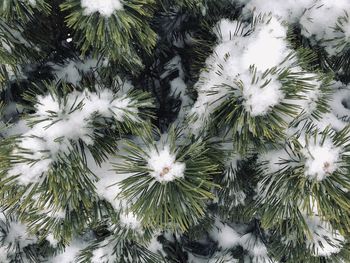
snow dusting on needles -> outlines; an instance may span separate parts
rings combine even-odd
[[[121,190],[118,183],[123,180],[129,177],[131,174],[116,174],[113,170],[113,163],[117,163],[121,161],[117,157],[108,156],[107,160],[99,165],[96,164],[91,154],[92,153],[87,153],[86,156],[89,169],[98,177],[98,181],[95,184],[96,189],[96,193],[100,196],[101,199],[104,199],[109,202],[114,208],[114,209],[118,210],[126,206],[125,202],[121,199],[117,197]]]
[[[148,166],[150,170],[150,175],[160,182],[167,182],[175,180],[176,178],[180,178],[184,177],[185,164],[176,161],[176,156],[170,153],[169,147],[166,146],[160,151],[153,150],[150,154],[148,161]]]
[[[37,5],[36,4],[36,0],[28,0],[29,3],[33,6]]]
[[[333,41],[323,41],[326,40],[332,40],[335,38],[342,38],[349,39],[349,22],[344,25],[341,30],[335,30],[338,18],[343,17],[346,11],[350,10],[350,1],[346,0],[283,0],[285,1],[267,0],[263,1],[257,0],[235,0],[245,3],[243,10],[244,15],[248,16],[254,13],[257,14],[271,14],[290,23],[299,23],[302,29],[301,33],[313,42],[317,42],[324,47],[328,54],[332,56],[340,52],[342,47],[335,47]]]
[[[328,257],[332,255],[341,252],[339,251],[344,247],[345,239],[338,231],[333,229],[330,223],[322,221],[319,216],[306,217],[305,220],[310,230],[312,239],[306,241],[306,245],[312,252],[314,256],[319,256]]]
[[[264,71],[277,66],[283,61],[291,50],[287,49],[286,34],[286,28],[282,26],[281,22],[274,18],[272,18],[266,24],[262,23],[258,25],[254,33],[251,35],[250,40],[243,48],[242,65],[244,68],[248,68],[252,65],[256,65],[257,69],[263,72]]]
[[[120,222],[122,226],[129,229],[138,231],[142,232],[142,227],[141,223],[138,219],[136,215],[132,212],[128,212],[126,213],[124,212],[120,214]]]
[[[31,130],[23,134],[22,139],[18,146],[18,149],[30,149],[31,152],[18,152],[25,158],[33,159],[38,161],[31,163],[22,163],[16,164],[9,172],[9,176],[21,174],[17,181],[23,184],[27,184],[31,182],[36,182],[41,175],[49,170],[49,166],[54,162],[59,153],[70,153],[70,142],[81,139],[86,144],[91,146],[94,142],[94,130],[91,124],[92,119],[97,117],[110,118],[122,122],[126,114],[132,112],[137,113],[138,109],[134,106],[130,99],[124,94],[120,94],[120,97],[116,97],[112,91],[107,89],[102,89],[97,92],[90,92],[86,90],[82,92],[72,92],[66,98],[65,103],[61,103],[50,95],[42,96],[38,96],[38,104],[35,105],[36,113],[31,116],[38,121]]]
[[[53,263],[71,263],[76,261],[75,259],[79,254],[79,252],[87,246],[87,245],[88,244],[81,240],[73,240],[71,244],[68,246],[66,246],[64,252],[55,256],[50,262]]]
[[[246,111],[250,112],[250,115],[254,117],[255,116],[264,115],[274,106],[278,104],[285,97],[281,89],[282,87],[281,83],[278,80],[270,78],[268,80],[261,79],[256,83],[251,83],[251,77],[248,75],[242,75],[243,91],[242,93],[244,100],[243,104],[244,104]],[[266,81],[270,81],[267,87],[262,87]],[[245,78],[248,76],[250,78]]]
[[[251,233],[246,233],[246,226],[242,225],[238,225],[235,227],[223,223],[218,220],[217,219],[215,225],[210,232],[210,237],[217,242],[219,247],[225,250],[233,248],[237,246],[241,246],[255,259],[251,262],[267,262],[268,254],[267,249],[263,242],[259,238],[259,237]]]
[[[279,67],[288,67],[293,61],[286,61],[286,57],[292,52],[286,40],[287,33],[286,29],[276,17],[263,17],[255,26],[251,33],[250,28],[242,22],[224,19],[220,21],[214,31],[218,37],[220,42],[215,48],[212,56],[209,57],[206,62],[208,70],[201,73],[200,79],[195,86],[198,92],[198,97],[191,113],[198,117],[197,123],[194,124],[193,130],[204,126],[210,115],[217,106],[221,104],[228,94],[227,86],[231,86],[235,83],[242,83],[242,90],[238,90],[234,96],[243,97],[246,110],[250,112],[252,116],[266,115],[271,108],[278,104],[284,99],[284,95],[281,89],[282,85],[277,78],[272,72],[265,73],[269,70]],[[254,75],[257,81],[253,82]]]
[[[305,176],[309,177],[316,180],[320,181],[324,179],[328,176],[335,172],[338,167],[337,163],[340,158],[340,149],[334,146],[331,141],[327,140],[321,145],[317,144],[308,145],[304,148],[302,152],[306,160],[305,163]]]
[[[272,150],[264,153],[260,155],[259,160],[262,163],[266,163],[265,167],[267,172],[272,173],[274,173],[283,168],[287,165],[282,163],[286,160],[290,159],[290,157],[287,152],[283,149],[279,149],[277,150]]]
[[[120,10],[124,7],[120,0],[81,0],[81,5],[83,9],[84,7],[84,14],[89,15],[96,12],[100,13],[103,16],[108,17],[112,15],[116,10]]]
[[[21,247],[22,248],[26,246],[34,243],[37,241],[36,237],[29,234],[26,225],[23,224],[19,222],[10,222],[8,230],[8,233],[4,241],[4,242],[9,244],[13,244],[18,241],[19,247]]]
[[[323,41],[346,36],[346,32],[341,32],[334,29],[337,22],[338,17],[344,16],[345,12],[350,9],[350,2],[347,0],[339,0],[335,1],[331,0],[320,0],[314,2],[314,6],[306,11],[301,18],[300,23],[302,26],[302,33],[307,37],[312,38],[317,41],[323,46],[324,46],[329,55],[335,55],[339,50],[333,46],[332,42]]]
[[[257,0],[243,0],[246,4],[242,12],[247,15],[248,14],[254,12],[259,14],[260,13],[268,14],[271,13],[280,18],[288,21],[289,22],[297,22],[300,18],[305,10],[307,8],[312,6],[315,0],[263,0],[265,1]]]

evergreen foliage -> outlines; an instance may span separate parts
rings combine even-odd
[[[301,263],[350,262],[350,38],[350,2],[342,0],[94,0],[0,0],[0,263],[15,262],[168,263]]]

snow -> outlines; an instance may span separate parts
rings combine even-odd
[[[332,229],[331,225],[327,222],[323,221],[317,216],[312,216],[305,219],[311,233],[311,240],[309,239],[306,240],[306,244],[307,246],[314,256],[319,256],[328,257],[334,254],[339,253],[343,246],[346,239],[336,230]]]
[[[305,10],[313,5],[314,0],[263,0],[265,1],[257,0],[248,0],[243,10],[243,14],[248,15],[252,13],[260,14],[267,14],[271,13],[277,17],[285,20],[292,23],[298,21],[302,15]]]
[[[348,87],[345,88],[337,89],[334,93],[329,103],[332,109],[333,114],[339,118],[340,119],[344,118],[349,118],[350,116],[350,91]]]
[[[248,74],[244,74],[241,78],[243,85],[243,90],[242,94],[244,99],[243,105],[244,105],[247,112],[250,112],[250,115],[254,117],[256,116],[268,114],[269,110],[280,103],[284,97],[282,90],[282,86],[280,82],[274,78],[267,80],[260,78],[258,83],[251,83],[252,77]],[[266,81],[270,81],[268,86],[263,86]]]
[[[335,1],[331,0],[320,0],[318,1],[314,1],[313,7],[308,9],[303,15],[300,20],[300,23],[302,27],[302,34],[307,37],[314,39],[322,46],[324,46],[329,55],[336,55],[336,53],[340,51],[335,47],[334,48],[334,43],[325,41],[323,40],[331,40],[337,37],[344,37],[345,34],[338,31],[334,30],[338,18],[344,15],[344,11],[350,9],[350,2],[346,0],[339,0]]]
[[[50,263],[72,263],[76,262],[75,257],[77,257],[80,251],[81,250],[85,248],[87,244],[84,242],[80,240],[74,240],[64,249],[63,253],[61,253],[55,256],[51,259]]]
[[[258,237],[251,233],[247,233],[241,237],[240,243],[243,248],[248,251],[251,256],[259,258],[260,257],[264,258],[265,257],[267,256],[267,249],[265,245],[263,243]]]
[[[139,121],[131,113],[137,114],[138,110],[130,99],[124,94],[120,93],[115,94],[112,90],[106,89],[101,89],[96,92],[92,92],[85,90],[82,92],[75,91],[67,95],[65,104],[61,103],[50,95],[38,96],[37,101],[39,102],[35,105],[36,113],[31,116],[40,122],[34,125],[32,129],[24,133],[16,151],[24,158],[28,158],[36,161],[31,163],[25,162],[17,164],[9,171],[9,175],[22,175],[18,178],[18,182],[25,185],[32,182],[37,182],[40,176],[49,170],[50,165],[54,162],[60,153],[69,153],[71,140],[76,141],[80,139],[87,145],[92,145],[94,141],[93,135],[94,129],[91,122],[97,115],[106,118],[112,118],[117,121],[122,122],[126,116],[133,121]],[[29,153],[19,151],[19,149],[30,149]]]
[[[315,73],[303,72],[304,82],[306,82],[307,88],[302,90],[298,92],[298,94],[302,99],[295,100],[295,99],[289,101],[299,107],[298,112],[298,114],[303,114],[303,116],[312,119],[312,115],[315,111],[317,108],[317,103],[322,96],[323,95],[324,95],[321,89],[322,82],[319,80],[319,76]],[[302,73],[302,69],[299,68],[295,69]]]
[[[147,247],[148,250],[154,253],[159,253],[163,255],[165,255],[165,252],[164,252],[162,244],[157,240],[159,239],[157,239],[159,235],[157,235],[157,234],[153,236],[150,241]]]
[[[171,93],[175,95],[175,96],[179,96],[181,99],[181,107],[177,117],[178,122],[184,119],[185,117],[186,109],[192,102],[192,101],[186,93],[187,87],[187,86],[182,78],[178,77],[170,81]]]
[[[16,246],[18,245],[18,247],[21,251],[25,247],[29,245],[33,244],[37,242],[37,238],[29,233],[26,225],[22,224],[21,222],[11,221],[12,222],[8,222],[7,234],[5,234],[5,237],[3,241],[3,245],[7,245]]]
[[[325,113],[327,114],[322,115],[322,119],[320,121],[316,121],[315,124],[318,126],[316,127],[320,130],[323,130],[327,128],[327,126],[331,126],[334,130],[339,131],[344,128],[347,124],[336,117],[334,114],[330,113]]]
[[[339,164],[337,164],[340,159],[341,149],[334,146],[332,142],[327,138],[322,145],[318,143],[316,144],[312,143],[306,146],[302,151],[305,158],[305,176],[320,181],[331,175],[331,174],[337,170]]]
[[[229,249],[234,247],[240,245],[240,241],[241,235],[228,225],[222,223],[218,221],[216,221],[216,225],[212,230],[210,233],[211,238],[218,242],[219,247],[223,249]]]
[[[181,104],[180,108],[175,124],[180,124],[184,120],[189,108],[193,103],[187,92],[187,86],[185,82],[185,75],[180,55],[176,55],[164,66],[165,72],[161,75],[161,79],[168,77],[174,72],[178,72],[178,77],[172,79],[169,83],[171,88],[170,92],[173,97],[181,99]]]
[[[99,61],[98,60],[89,58],[83,61],[73,60],[67,60],[63,65],[55,64],[49,64],[52,68],[55,75],[57,81],[63,81],[77,85],[82,79],[82,73],[86,73],[91,71],[99,66],[104,66],[103,65],[99,65]],[[67,41],[68,42],[72,41],[72,38],[68,38]]]
[[[105,255],[105,251],[104,248],[99,248],[97,249],[92,252],[92,256],[91,261],[93,263],[103,262],[103,260],[106,254]]]
[[[127,228],[141,232],[142,232],[142,227],[141,223],[135,214],[131,212],[122,212],[120,215],[120,221],[121,225]]]
[[[314,122],[320,130],[324,130],[327,126],[331,126],[334,130],[338,131],[342,129],[349,124],[350,118],[350,91],[348,86],[345,86],[341,83],[336,83],[332,86],[334,93],[329,99],[330,112],[323,114],[321,119]]]
[[[99,263],[104,262],[104,260],[112,261],[115,260],[116,256],[113,252],[114,243],[107,239],[103,241],[98,249],[93,250],[92,253],[91,263]]]
[[[339,168],[337,163],[341,160],[342,148],[334,146],[330,138],[326,138],[323,143],[319,138],[312,138],[307,141],[305,139],[305,133],[298,137],[298,141],[302,148],[300,154],[301,152],[302,159],[297,163],[298,158],[293,159],[285,149],[280,149],[268,151],[259,156],[259,163],[265,163],[265,168],[267,173],[274,173],[286,167],[292,167],[296,165],[304,165],[304,176],[312,180],[322,181],[333,173]]]
[[[187,252],[188,254],[188,262],[191,263],[239,263],[239,259],[235,259],[233,256],[226,252],[217,253],[213,255],[210,259],[200,257],[189,252]]]
[[[254,29],[250,34],[245,34],[251,29],[247,25],[238,21],[221,20],[217,25],[214,30],[219,39],[219,43],[215,48],[213,54],[207,58],[206,63],[208,70],[202,71],[200,75],[199,81],[195,84],[195,88],[198,92],[197,100],[190,112],[194,120],[191,124],[191,129],[195,133],[205,126],[210,118],[212,112],[226,99],[230,96],[240,97],[244,99],[244,104],[246,109],[253,117],[265,115],[275,106],[282,102],[285,96],[281,89],[282,87],[274,72],[271,69],[278,67],[288,67],[293,61],[286,61],[285,59],[292,51],[289,47],[286,38],[287,34],[286,27],[277,19],[273,17],[268,17],[258,22]],[[237,88],[233,91],[230,87],[232,86]],[[252,82],[255,75],[256,81]]]
[[[116,240],[113,236],[109,236],[101,242],[100,241],[99,246],[98,248],[93,250],[92,253],[91,263],[112,262],[119,262],[125,260],[127,261],[125,262],[134,262],[134,258],[131,258],[130,254],[126,255],[121,255],[120,251],[115,252],[115,248],[120,246],[121,245],[118,240],[120,240],[117,238]],[[121,257],[124,256],[124,258]]]
[[[49,234],[46,238],[47,241],[49,241],[50,245],[54,247],[56,247],[58,243],[58,242],[57,238],[56,240],[53,234]]]
[[[120,162],[119,158],[109,156],[106,161],[101,164],[100,166],[96,164],[93,158],[89,152],[86,155],[89,169],[98,177],[98,181],[95,184],[96,189],[96,193],[100,196],[101,199],[104,199],[110,203],[114,208],[114,209],[119,210],[124,207],[125,209],[126,205],[124,201],[116,198],[121,191],[120,187],[119,187],[118,183],[124,179],[128,178],[131,174],[117,174],[113,169],[113,164]]]
[[[259,157],[259,161],[260,163],[264,163],[266,162],[265,168],[266,168],[268,173],[274,173],[278,171],[286,166],[287,165],[282,163],[290,159],[290,157],[287,152],[283,149],[279,149],[277,150],[271,150],[261,154]]]
[[[292,51],[287,40],[287,23],[299,24],[302,29],[302,34],[314,44],[318,43],[332,56],[339,52],[331,39],[344,37],[348,42],[350,38],[350,23],[343,25],[344,32],[335,31],[334,26],[340,16],[344,15],[344,10],[350,10],[350,0],[235,0],[244,4],[243,13],[247,17],[255,13],[273,14],[266,16],[266,20],[258,22],[250,34],[245,35],[251,28],[244,22],[222,19],[213,30],[219,39],[213,53],[206,61],[206,70],[201,71],[199,80],[194,86],[199,95],[191,111],[186,110],[193,103],[187,92],[188,85],[180,55],[170,60],[161,79],[167,78],[176,70],[179,76],[169,81],[171,94],[181,99],[182,103],[178,118],[182,123],[187,113],[197,117],[191,127],[196,132],[206,125],[216,107],[231,96],[242,98],[243,109],[253,117],[268,115],[273,108],[283,102],[288,102],[277,73],[264,74],[272,68],[288,68],[293,61],[284,61]],[[19,174],[18,182],[24,185],[38,181],[41,176],[46,173],[60,153],[69,153],[71,142],[81,140],[87,145],[94,145],[94,132],[91,122],[94,117],[112,118],[116,121],[122,122],[126,116],[135,121],[139,120],[126,112],[138,114],[138,109],[134,106],[133,101],[124,94],[115,95],[110,89],[99,89],[96,93],[86,90],[73,92],[67,96],[65,105],[50,95],[38,96],[34,111],[29,117],[41,121],[30,128],[30,122],[21,120],[5,132],[5,136],[23,135],[14,154],[35,161],[17,164],[9,171],[10,176]],[[343,153],[343,148],[335,145],[329,137],[322,144],[319,139],[306,142],[303,132],[299,142],[302,149],[300,162],[284,164],[285,160],[293,161],[285,149],[275,149],[260,155],[258,162],[265,163],[266,173],[274,173],[287,166],[304,165],[303,175],[312,180],[323,181],[339,169]],[[102,165],[97,165],[88,151],[86,151],[88,166],[98,179],[95,183],[96,191],[100,198],[110,202],[114,209],[120,211],[120,223],[122,227],[138,231],[143,227],[135,214],[127,211],[129,205],[117,197],[122,192],[118,184],[132,174],[117,174],[113,169],[112,163],[121,162],[116,156],[110,156]],[[253,258],[266,258],[267,249],[263,242],[255,235],[239,229],[232,223],[223,223],[216,219],[215,226],[210,232],[210,237],[217,242],[220,249],[227,250],[240,246]],[[314,256],[328,257],[339,252],[346,242],[344,237],[327,222],[322,221],[318,216],[307,216],[306,222],[311,232],[311,239],[305,239],[306,246]],[[166,183],[184,177],[187,165],[176,160],[176,153],[171,151],[169,146],[165,145],[148,152],[147,165],[149,175],[159,182]],[[336,87],[330,103],[330,112],[323,114],[321,120],[311,120],[321,131],[329,125],[335,130],[340,130],[350,122],[350,87]],[[82,74],[92,71],[97,65],[97,60],[89,59],[84,61],[68,60],[62,65],[51,65],[57,81],[63,81],[78,85],[82,79]],[[124,8],[121,0],[80,0],[86,16],[97,12],[106,19]],[[313,88],[299,92],[303,99],[294,102],[308,118],[316,109],[318,100],[322,95],[320,82],[312,80],[310,84]],[[38,240],[29,234],[25,225],[18,222],[11,222],[5,243],[19,242],[21,247],[34,243]],[[79,250],[87,246],[83,241],[74,240],[63,253],[54,257],[52,263],[74,262]],[[104,247],[100,247],[92,252],[92,262],[100,262],[104,259],[111,260],[114,256],[109,254],[113,245],[106,243]],[[164,253],[161,244],[154,235],[148,246],[151,251]],[[258,181],[257,196],[263,200],[270,188]],[[236,169],[240,156],[231,156],[225,160],[225,166]],[[235,191],[237,205],[244,204],[246,196],[244,191]],[[7,262],[5,248],[0,246],[0,262]],[[56,247],[58,242],[51,233],[46,239]],[[291,127],[286,133],[290,136],[301,127]],[[196,261],[191,253],[189,261],[198,262],[215,262],[205,259]],[[15,72],[9,65],[5,65],[11,77],[15,76]],[[226,172],[228,179],[234,179],[235,172]],[[11,46],[2,41],[2,46],[11,52]],[[305,73],[304,77],[317,78],[316,74]],[[185,47],[182,41],[173,43],[178,47]],[[67,113],[82,101],[82,103],[74,112]],[[30,4],[35,5],[35,0],[27,0]],[[21,152],[21,149],[30,150],[30,153]],[[228,257],[227,262],[238,261]],[[70,43],[73,39],[69,37],[65,40]]]
[[[242,55],[242,64],[243,68],[248,68],[252,65],[254,65],[262,72],[271,68],[278,66],[286,57],[290,51],[287,46],[286,39],[286,28],[282,25],[280,21],[272,18],[266,25],[262,25],[258,26],[255,32],[252,36],[249,42],[245,43],[247,44]]]
[[[11,261],[7,258],[7,254],[8,254],[7,248],[3,247],[0,247],[0,262],[3,263],[10,263]]]
[[[337,23],[339,17],[343,17],[345,13],[343,12],[350,9],[350,2],[347,0],[285,0],[267,0],[263,1],[257,0],[244,0],[245,5],[243,9],[243,15],[247,17],[260,14],[270,14],[289,23],[299,23],[302,30],[301,33],[313,42],[323,46],[330,56],[336,55],[344,45],[336,46],[337,40],[333,41],[335,38],[347,41],[349,38],[349,23],[344,22],[344,24],[341,28],[343,32],[334,29]],[[333,40],[331,41],[324,41],[326,40]],[[242,2],[242,0],[237,1]]]
[[[157,181],[162,182],[167,182],[172,181],[176,179],[184,177],[185,168],[185,164],[176,161],[176,156],[170,153],[170,150],[168,146],[164,146],[162,150],[154,150],[150,152],[149,157],[147,161],[148,163],[148,167],[150,170],[150,176],[154,177]]]
[[[211,238],[217,242],[219,247],[223,250],[231,249],[237,246],[242,246],[246,250],[247,250],[250,255],[255,258],[263,258],[267,257],[267,248],[259,238],[253,234],[248,232],[248,233],[241,234],[241,232],[246,232],[246,226],[240,225],[235,226],[237,230],[227,224],[220,222],[217,218],[215,225],[212,229],[209,234]]]
[[[84,7],[84,13],[85,15],[89,15],[96,12],[100,13],[102,16],[109,17],[117,10],[122,10],[123,6],[122,2],[119,0],[81,0],[81,5],[83,9]]]

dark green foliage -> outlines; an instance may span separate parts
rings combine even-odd
[[[36,5],[24,0],[0,0],[0,93],[2,106],[0,132],[0,205],[1,211],[0,230],[0,253],[5,247],[9,262],[48,262],[71,246],[78,245],[79,252],[72,262],[169,263],[193,263],[192,259],[210,263],[253,262],[305,263],[348,262],[350,257],[349,244],[350,229],[349,128],[320,130],[319,123],[332,109],[330,103],[335,90],[333,80],[348,83],[350,79],[349,42],[344,27],[350,22],[347,9],[333,28],[338,37],[320,42],[302,35],[299,23],[288,24],[287,45],[292,51],[283,62],[262,72],[254,64],[249,68],[250,80],[240,79],[214,86],[206,95],[209,99],[220,94],[220,102],[206,121],[204,131],[188,131],[196,116],[182,115],[185,95],[190,103],[196,101],[198,88],[205,80],[199,78],[201,73],[212,69],[205,60],[210,56],[216,59],[215,46],[222,43],[218,23],[221,19],[238,20],[230,37],[249,37],[260,24],[269,23],[272,16],[243,14],[241,1],[215,0],[122,0],[123,7],[106,16],[98,12],[87,14],[79,0],[36,0]],[[119,104],[107,112],[97,110],[84,119],[84,125],[74,124],[77,130],[89,130],[79,137],[61,136],[53,140],[58,149],[33,147],[47,140],[51,128],[60,125],[91,104],[103,108],[102,96],[112,103],[126,97],[130,107],[124,108]],[[341,150],[336,168],[321,180],[306,176],[307,150],[314,145],[321,145],[330,142]],[[266,114],[255,115],[246,107],[243,92],[247,85],[268,88],[276,80],[280,83],[285,100],[271,107]],[[164,182],[155,176],[148,162],[150,157],[167,149],[185,168],[183,176]],[[336,251],[329,255],[317,255],[317,243],[313,243],[315,232],[312,226],[323,230],[334,238],[320,237]],[[10,225],[19,223],[27,228],[26,237],[36,240],[23,246],[21,237],[9,244]],[[220,224],[236,231],[240,241],[230,248],[221,248],[222,242],[214,235],[223,235],[224,242],[230,242],[220,230]],[[268,160],[264,159],[271,151],[279,151],[277,170],[272,171]],[[30,178],[30,173],[41,161],[51,161],[35,180]],[[39,111],[50,97],[59,110]],[[19,165],[27,166],[27,175],[9,173]],[[266,248],[265,257],[252,254],[254,246]],[[305,101],[315,106],[311,112],[303,111],[301,104]],[[332,45],[336,54],[328,55],[325,45]],[[35,141],[31,148],[21,143],[29,138]],[[223,66],[219,65],[218,76],[226,74]],[[36,129],[43,129],[40,135],[28,132]],[[156,244],[161,251],[154,251],[150,244]],[[116,160],[111,171],[109,165],[111,159]],[[109,193],[107,197],[100,193],[102,188]],[[230,53],[223,60],[235,59]],[[348,107],[345,97],[342,106]],[[169,167],[161,172],[167,174]]]

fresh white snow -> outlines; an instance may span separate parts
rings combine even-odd
[[[180,162],[176,162],[176,156],[170,153],[170,150],[168,146],[164,146],[164,148],[160,150],[153,150],[150,154],[148,161],[148,167],[150,170],[150,176],[154,177],[157,181],[162,182],[167,182],[175,180],[175,179],[184,177],[185,168],[185,164]]]
[[[311,239],[306,239],[306,244],[308,248],[314,256],[319,256],[328,257],[332,255],[340,252],[344,245],[345,239],[338,231],[333,229],[330,223],[322,221],[321,218],[315,215],[316,216],[308,217],[305,219],[311,233]]]
[[[224,19],[220,21],[214,31],[215,31],[219,39],[219,43],[214,50],[213,55],[209,56],[206,62],[208,70],[202,71],[199,81],[194,85],[198,92],[198,97],[190,112],[196,119],[191,125],[194,132],[205,126],[208,121],[213,110],[227,98],[228,94],[229,86],[237,86],[237,83],[242,86],[242,90],[237,89],[233,95],[231,90],[230,96],[235,96],[244,98],[244,104],[247,111],[254,117],[267,114],[273,107],[283,101],[284,97],[281,84],[272,72],[263,78],[263,74],[268,70],[277,67],[286,67],[293,62],[284,60],[291,52],[286,39],[286,27],[277,19],[273,17],[267,17],[258,22],[253,31],[250,35],[242,36],[250,29],[243,22],[235,21],[231,21]],[[257,82],[251,83],[255,74]],[[263,86],[267,81],[268,85]]]
[[[340,154],[342,150],[334,146],[330,140],[326,140],[322,145],[320,143],[314,144],[310,144],[305,147],[302,152],[306,160],[305,163],[305,176],[312,178],[316,178],[319,181],[323,180],[326,177],[331,175],[338,167],[337,163],[340,159]]]
[[[89,15],[96,12],[100,13],[103,16],[108,17],[112,15],[116,10],[121,10],[123,7],[123,3],[119,0],[81,0],[81,5],[83,9],[84,7],[84,14]]]
[[[41,120],[39,123],[35,124],[33,128],[24,133],[16,151],[19,149],[28,149],[32,152],[26,153],[19,153],[24,158],[29,158],[36,161],[32,163],[25,162],[17,164],[9,171],[9,175],[21,175],[18,179],[18,183],[25,184],[33,182],[37,182],[42,174],[48,171],[51,164],[55,161],[58,154],[63,153],[68,153],[70,150],[70,140],[76,141],[80,139],[88,145],[92,145],[94,141],[93,135],[94,129],[91,123],[92,119],[96,117],[96,114],[104,118],[112,118],[122,123],[126,115],[134,121],[139,121],[131,113],[137,114],[138,110],[130,99],[124,94],[120,93],[118,98],[110,89],[101,89],[97,92],[91,92],[86,90],[82,92],[75,91],[69,94],[66,98],[66,103],[61,103],[50,95],[38,96],[38,102],[35,106],[36,112],[33,116],[36,120]]]

